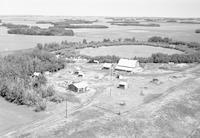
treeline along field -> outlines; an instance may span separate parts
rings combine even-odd
[[[0,95],[8,101],[14,103],[21,105],[25,105],[32,106],[36,107],[35,111],[45,110],[46,106],[46,100],[52,101],[59,102],[63,100],[60,96],[56,94],[53,87],[52,86],[48,86],[46,85],[46,81],[47,81],[43,73],[47,71],[52,72],[62,69],[66,66],[63,60],[59,59],[57,59],[54,55],[49,53],[49,52],[38,50],[34,50],[29,52],[19,53],[14,54],[3,57],[0,58]],[[39,74],[38,76],[34,76],[34,72],[40,73]]]

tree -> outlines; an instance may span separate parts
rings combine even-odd
[[[82,43],[84,44],[87,44],[87,40],[85,39],[84,38]]]
[[[40,43],[37,44],[37,49],[42,50],[43,49],[43,45]]]

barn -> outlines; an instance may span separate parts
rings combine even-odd
[[[139,62],[136,60],[122,59],[120,59],[116,67],[115,66],[115,70],[124,71],[129,72],[133,72],[135,69],[140,67]]]

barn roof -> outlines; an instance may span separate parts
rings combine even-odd
[[[130,68],[135,68],[137,66],[138,62],[137,60],[121,59],[120,59],[117,65],[120,66],[122,66]]]
[[[115,69],[118,70],[123,70],[131,72],[133,71],[133,68],[121,66],[116,66]]]
[[[76,87],[79,88],[84,88],[88,87],[88,83],[84,81],[81,82],[72,84]]]
[[[129,84],[126,82],[122,81],[118,83],[120,84],[118,85],[122,85],[127,86]]]

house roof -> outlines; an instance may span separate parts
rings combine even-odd
[[[119,85],[124,85],[124,86],[128,85],[128,83],[123,81],[119,82]]]
[[[79,76],[84,76],[84,73],[80,71],[78,73]]]
[[[72,84],[76,87],[79,88],[84,88],[88,87],[88,83],[84,81],[81,82]]]
[[[123,70],[128,71],[132,72],[133,70],[133,68],[121,66],[116,66],[115,69],[117,70],[121,70],[125,71]]]
[[[117,65],[117,66],[121,66],[131,68],[135,68],[137,66],[138,62],[137,60],[121,59],[120,59]]]
[[[34,72],[33,74],[34,76],[38,76],[42,73],[38,72]]]

